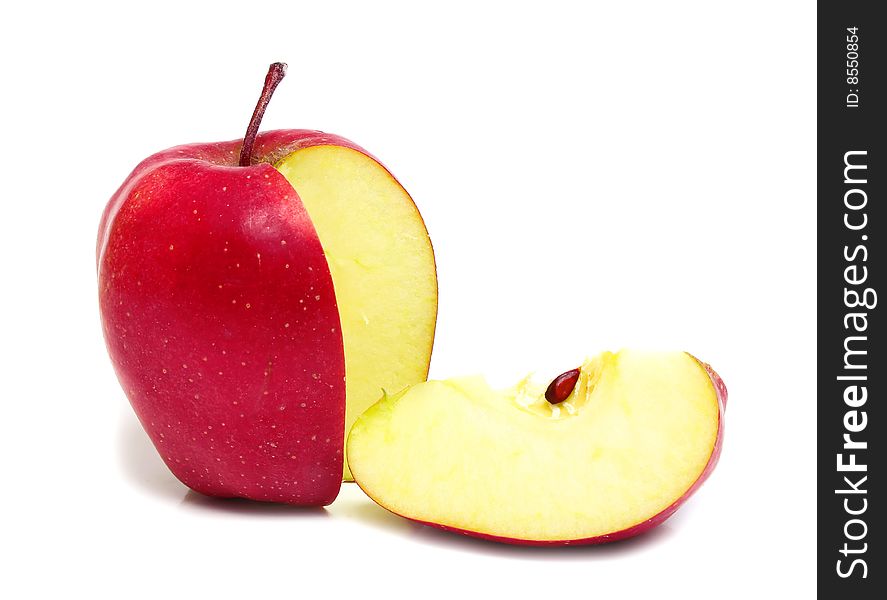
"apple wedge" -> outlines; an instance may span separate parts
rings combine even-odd
[[[618,540],[642,533],[666,520],[703,482],[719,459],[727,388],[713,370],[687,353],[648,353],[624,350],[618,353],[604,353],[552,382],[548,389],[526,379],[510,389],[496,392],[480,377],[420,383],[376,403],[359,418],[351,430],[347,443],[349,467],[361,488],[382,507],[415,521],[474,536],[516,544],[592,544]]]

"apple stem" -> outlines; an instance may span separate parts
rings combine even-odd
[[[552,404],[557,404],[562,402],[568,398],[572,392],[580,376],[580,369],[576,368],[563,373],[555,378],[551,383],[546,390],[545,395],[546,400]]]
[[[277,86],[286,74],[287,65],[281,62],[277,62],[270,65],[261,93],[245,134],[239,159],[239,166],[249,166],[251,163],[253,146],[265,111]]]

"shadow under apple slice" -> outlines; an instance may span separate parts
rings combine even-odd
[[[412,522],[382,508],[367,497],[355,483],[343,483],[340,494],[336,500],[331,506],[331,512],[335,518],[342,518],[355,521],[362,525],[393,535],[408,536],[412,529]]]
[[[539,560],[579,560],[616,558],[623,555],[639,553],[652,548],[670,538],[674,533],[673,529],[666,523],[640,535],[623,540],[603,544],[550,546],[513,545],[447,531],[430,526],[411,522],[412,532],[411,538],[424,544],[429,544],[460,551],[475,552],[508,558],[538,561]]]
[[[679,520],[679,515],[672,516],[668,521],[638,536],[610,543],[591,545],[538,546],[512,545],[444,530],[421,524],[399,516],[381,507],[365,496],[357,498],[344,493],[332,506],[334,514],[356,519],[377,529],[385,530],[393,535],[398,535],[409,541],[462,552],[470,552],[523,560],[586,560],[598,558],[604,560],[651,550],[670,539],[675,533],[674,522]],[[347,507],[340,505],[343,500]],[[690,508],[685,505],[684,512]]]

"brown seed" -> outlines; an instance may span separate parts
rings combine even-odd
[[[557,404],[562,402],[567,399],[572,392],[580,376],[580,369],[576,368],[561,374],[553,380],[546,390],[545,395],[546,400],[552,404]]]

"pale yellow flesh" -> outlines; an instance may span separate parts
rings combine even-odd
[[[348,441],[348,456],[356,481],[376,502],[406,517],[495,536],[533,541],[580,540],[620,531],[653,517],[683,495],[703,472],[714,447],[719,423],[718,399],[710,378],[695,359],[684,353],[643,353],[624,351],[604,354],[583,366],[581,378],[569,399],[554,412],[542,395],[545,388],[524,382],[509,390],[493,391],[481,377],[418,384],[399,395],[386,398],[369,409],[353,426]]]
[[[394,393],[409,385],[426,380],[430,358],[437,310],[436,272],[431,244],[423,222],[409,195],[380,164],[358,151],[338,146],[316,146],[294,152],[275,165],[294,187],[308,211],[323,247],[332,276],[343,334],[346,374],[346,434],[359,415],[386,392]],[[344,480],[352,479],[346,461]]]

